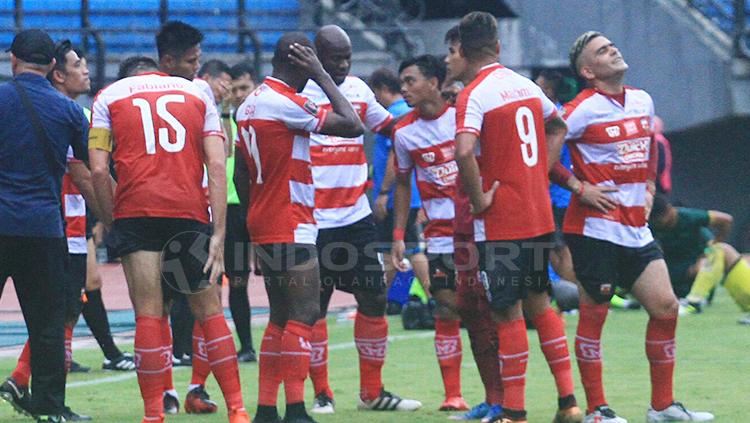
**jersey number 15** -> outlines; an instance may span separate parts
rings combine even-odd
[[[175,133],[175,141],[169,140],[169,130],[165,127],[158,128],[158,135],[159,145],[167,152],[174,153],[179,152],[185,147],[186,133],[186,129],[167,109],[167,103],[185,103],[185,96],[176,94],[168,94],[160,97],[156,100],[156,111],[159,118],[165,122],[172,128]],[[136,98],[132,100],[132,104],[141,110],[140,111],[146,147],[146,153],[150,155],[156,154],[156,134],[152,114],[151,106],[148,100],[141,98]]]

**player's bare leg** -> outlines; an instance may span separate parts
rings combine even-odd
[[[164,417],[162,397],[164,385],[164,376],[171,368],[171,343],[165,344],[162,337],[162,329],[164,310],[160,270],[161,256],[159,252],[145,251],[137,251],[126,255],[122,259],[123,268],[128,284],[129,293],[135,312],[136,319],[135,352],[135,359],[140,389],[144,404],[144,422],[163,422]]]
[[[558,410],[553,423],[580,423],[584,416],[577,404],[575,396],[570,358],[563,320],[550,306],[550,296],[545,292],[540,293],[531,291],[523,302],[523,308],[525,313],[532,321],[537,330],[541,347],[551,372],[554,377],[558,393]]]

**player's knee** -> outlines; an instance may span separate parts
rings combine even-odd
[[[365,292],[354,294],[358,304],[358,311],[368,317],[379,317],[385,315],[387,300],[385,293],[375,293]]]
[[[727,268],[731,266],[739,260],[741,256],[735,248],[729,244],[722,242],[715,245],[723,250],[725,259],[726,266]]]
[[[196,319],[202,321],[209,317],[224,312],[219,298],[213,289],[209,289],[200,293],[188,296],[188,300],[192,312]]]
[[[671,298],[666,298],[656,303],[649,311],[649,316],[657,318],[663,318],[677,316],[679,309],[679,302],[675,296],[671,296]]]
[[[290,309],[288,315],[288,319],[298,321],[311,326],[320,318],[320,311],[319,304],[317,301],[313,302],[299,301],[294,304]]]
[[[86,291],[93,291],[99,289],[101,289],[102,285],[102,280],[101,276],[98,271],[88,272],[85,284]]]

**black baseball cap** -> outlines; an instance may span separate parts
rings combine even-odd
[[[14,38],[10,48],[5,51],[9,51],[19,59],[26,62],[44,65],[50,64],[55,56],[55,44],[47,33],[43,31],[35,29],[30,29],[19,32]]]

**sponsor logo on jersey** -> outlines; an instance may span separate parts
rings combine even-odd
[[[624,122],[624,126],[626,133],[627,136],[635,134],[639,131],[638,130],[636,122],[632,120],[627,120],[629,121]]]
[[[621,132],[619,126],[611,126],[605,128],[607,133],[609,137],[614,138],[619,137]]]
[[[431,175],[434,181],[443,185],[450,185],[455,183],[458,172],[458,167],[456,161],[450,161],[450,162],[437,165],[429,167],[426,169]]]
[[[645,131],[650,131],[650,124],[649,119],[645,118],[643,118],[640,120],[641,126]]]
[[[623,141],[617,143],[617,151],[622,163],[627,163],[642,162],[647,160],[647,156],[650,139],[651,138],[645,137]]]
[[[431,163],[435,161],[435,157],[436,157],[434,152],[425,152],[427,153],[422,153],[422,159],[426,162]]]

